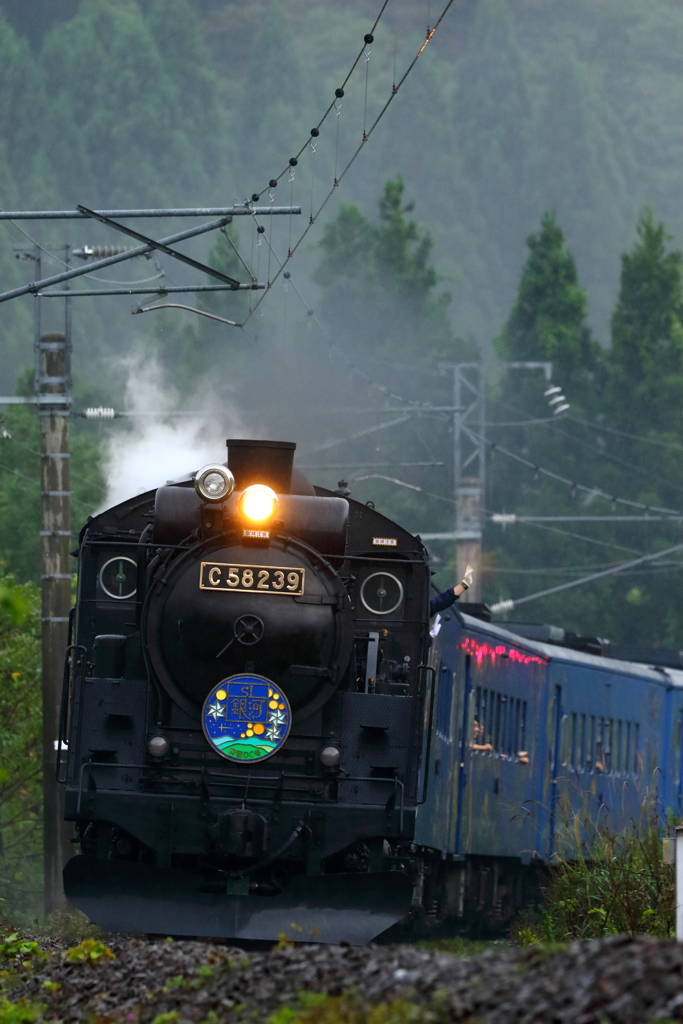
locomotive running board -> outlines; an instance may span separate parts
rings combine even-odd
[[[405,917],[410,909],[412,886],[406,875],[397,872],[336,874],[317,876],[296,876],[286,890],[276,896],[233,896],[198,891],[201,880],[179,871],[122,861],[111,861],[77,855],[69,861],[64,870],[65,892],[68,900],[106,931],[276,941],[284,933],[289,939],[301,942],[365,944]]]

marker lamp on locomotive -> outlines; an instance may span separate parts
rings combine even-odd
[[[320,759],[323,765],[328,768],[335,768],[339,766],[341,758],[340,751],[335,747],[329,746],[324,748],[320,754]]]
[[[168,753],[170,746],[166,737],[157,734],[151,737],[148,742],[148,750],[151,755],[155,757],[163,757]]]
[[[233,491],[236,484],[231,470],[221,464],[211,464],[204,467],[197,473],[194,483],[196,492],[204,501],[214,503],[225,501]]]
[[[247,518],[255,522],[265,522],[273,516],[278,506],[278,499],[274,491],[266,485],[255,484],[246,488],[241,495],[238,503],[241,513]]]

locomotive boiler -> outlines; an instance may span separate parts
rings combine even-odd
[[[89,520],[80,537],[78,593],[67,660],[60,743],[67,819],[73,821],[81,852],[66,864],[66,896],[106,930],[273,940],[283,933],[300,940],[365,942],[385,932],[422,905],[414,844],[416,812],[425,793],[419,769],[425,746],[425,703],[431,670],[427,666],[429,571],[422,543],[371,507],[314,486],[293,466],[294,443],[230,439],[227,462],[204,467],[196,476],[135,497]]]

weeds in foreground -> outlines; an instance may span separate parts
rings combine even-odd
[[[421,948],[437,952],[444,952],[459,957],[467,957],[477,955],[486,951],[492,945],[491,941],[470,939],[462,936],[455,937],[421,941],[416,944]]]
[[[283,1007],[269,1018],[267,1024],[442,1024],[448,1017],[445,994],[436,993],[428,1005],[422,1005],[399,999],[369,1007],[354,993],[334,996],[300,992],[298,1007]]]
[[[98,963],[116,959],[115,955],[110,948],[103,943],[95,939],[90,938],[84,940],[79,944],[66,951],[65,956],[68,961],[75,963],[83,963],[95,967]]]
[[[552,943],[622,934],[634,935],[640,933],[663,937],[672,935],[675,928],[675,866],[663,862],[660,828],[652,826],[642,832],[638,828],[616,835],[604,828],[590,830],[584,823],[574,821],[572,831],[576,839],[574,849],[552,866],[542,905],[537,915],[527,915],[513,926],[511,936],[519,945],[530,945],[536,942]]]

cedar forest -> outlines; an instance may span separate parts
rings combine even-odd
[[[384,430],[404,400],[448,406],[453,395],[439,364],[482,359],[487,378],[487,511],[534,516],[617,515],[628,510],[601,495],[683,511],[683,215],[677,201],[683,175],[678,124],[683,91],[683,8],[672,0],[459,0],[293,260],[242,331],[174,310],[132,318],[130,299],[84,298],[74,302],[74,411],[98,404],[124,408],[132,379],[152,379],[170,408],[216,410],[212,442],[233,432],[295,439],[311,478],[329,488],[345,476],[354,495],[421,534],[453,529],[450,415],[413,415]],[[0,191],[3,209],[228,205],[261,190],[305,140],[349,68],[370,19],[362,0],[116,0],[0,0]],[[16,915],[33,911],[40,875],[39,495],[36,416],[27,408],[7,407],[0,423],[0,894]],[[282,179],[275,202],[302,205],[302,217],[273,218],[261,236],[244,217],[189,252],[244,280],[246,263],[261,282],[273,278],[279,259],[296,240],[418,46],[435,5],[398,3],[380,26],[357,80],[294,175]],[[485,525],[482,597],[491,603],[532,593],[678,543],[681,521]],[[515,616],[622,643],[683,648],[681,562],[676,555],[529,604]],[[147,429],[134,419],[102,424],[72,418],[72,514],[75,533],[105,501],[113,444],[125,452]],[[0,305],[2,394],[29,394],[32,384],[33,298]],[[32,279],[32,241],[7,222],[0,229],[0,274],[4,291]],[[97,224],[20,222],[43,246],[119,243]],[[177,284],[197,280],[169,260],[141,259],[114,267],[109,281],[158,278]],[[502,370],[503,361],[549,361],[571,409],[551,418],[541,373]],[[181,299],[241,323],[261,292]],[[453,542],[435,541],[429,546],[440,586],[453,585]],[[62,304],[44,302],[44,326],[59,330]],[[541,466],[589,489],[578,490],[533,471]],[[43,273],[57,273],[60,265],[44,256]],[[180,227],[159,220],[159,237]]]

